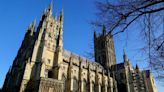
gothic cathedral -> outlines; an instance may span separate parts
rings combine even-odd
[[[91,61],[88,59],[80,56],[64,49],[63,46],[63,20],[64,14],[62,10],[59,15],[52,16],[52,4],[51,3],[47,9],[44,12],[40,19],[37,29],[36,26],[36,21],[33,21],[28,28],[23,41],[15,59],[14,60],[12,66],[6,75],[6,78],[2,90],[4,92],[157,92],[154,81],[153,77],[150,70],[140,70],[138,66],[134,68],[127,57],[126,53],[124,51],[123,59],[124,59],[122,63],[116,64],[116,58],[115,54],[113,37],[109,32],[107,35],[105,25],[102,29],[102,33],[98,35],[95,31],[94,34],[94,46],[95,62]]]

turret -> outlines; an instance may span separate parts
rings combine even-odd
[[[26,32],[26,33],[25,37],[30,36],[32,36],[34,32],[36,23],[36,18],[29,26]]]
[[[60,13],[59,20],[60,26],[59,31],[59,35],[57,40],[59,41],[57,42],[58,44],[56,45],[60,47],[61,50],[63,46],[63,20],[64,14],[63,9]]]
[[[34,29],[36,22],[36,18],[30,25],[28,28],[30,30]]]
[[[47,10],[47,13],[50,15],[52,15],[52,11],[53,3],[51,2]]]
[[[43,21],[45,18],[46,17],[52,16],[53,3],[51,2],[48,7],[48,8],[44,10],[43,15],[41,17],[40,21]]]

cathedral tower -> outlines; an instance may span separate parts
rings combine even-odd
[[[29,90],[34,90],[35,88],[39,83],[36,82],[34,86],[30,84],[34,84],[30,82],[38,81],[42,78],[47,78],[58,79],[58,71],[60,64],[63,60],[62,58],[63,42],[63,11],[61,11],[60,15],[52,16],[52,2],[47,9],[46,8],[44,12],[40,19],[40,21],[36,30],[35,32],[36,22],[37,21],[32,22],[28,28],[21,46],[15,59],[12,66],[7,75],[6,78],[3,89],[6,92],[18,92],[19,89],[21,92]]]
[[[104,26],[103,27],[102,32],[103,33],[98,36],[97,36],[96,32],[94,32],[94,49],[95,57],[95,61],[99,63],[103,66],[105,66],[105,68],[111,68],[109,67],[113,65],[116,64],[116,59],[115,55],[114,46],[113,38],[111,34],[112,33],[108,33],[107,35],[106,31],[106,27]]]

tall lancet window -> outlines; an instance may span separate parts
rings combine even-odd
[[[79,88],[78,82],[76,78],[73,78],[73,92],[78,92]]]

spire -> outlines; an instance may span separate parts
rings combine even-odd
[[[34,19],[34,22],[33,20],[32,24],[34,28],[36,24],[36,19]]]
[[[50,5],[49,3],[48,9],[45,9],[47,10],[43,12],[49,15],[53,15],[52,14],[53,2],[51,1]]]
[[[106,28],[104,24],[103,26],[103,29],[102,32],[104,36],[106,33]]]
[[[30,30],[34,29],[34,28],[36,24],[36,19],[34,19],[33,23],[32,21],[28,28],[28,30]]]
[[[125,52],[125,49],[123,49],[123,56],[124,62],[127,62],[128,60],[127,56]]]
[[[51,4],[50,2],[48,9],[50,11],[52,11],[53,3],[53,1],[51,0]]]
[[[34,30],[36,23],[36,19],[33,20],[35,21],[31,22],[31,23],[28,28],[28,29],[26,33],[27,34],[33,35]]]

